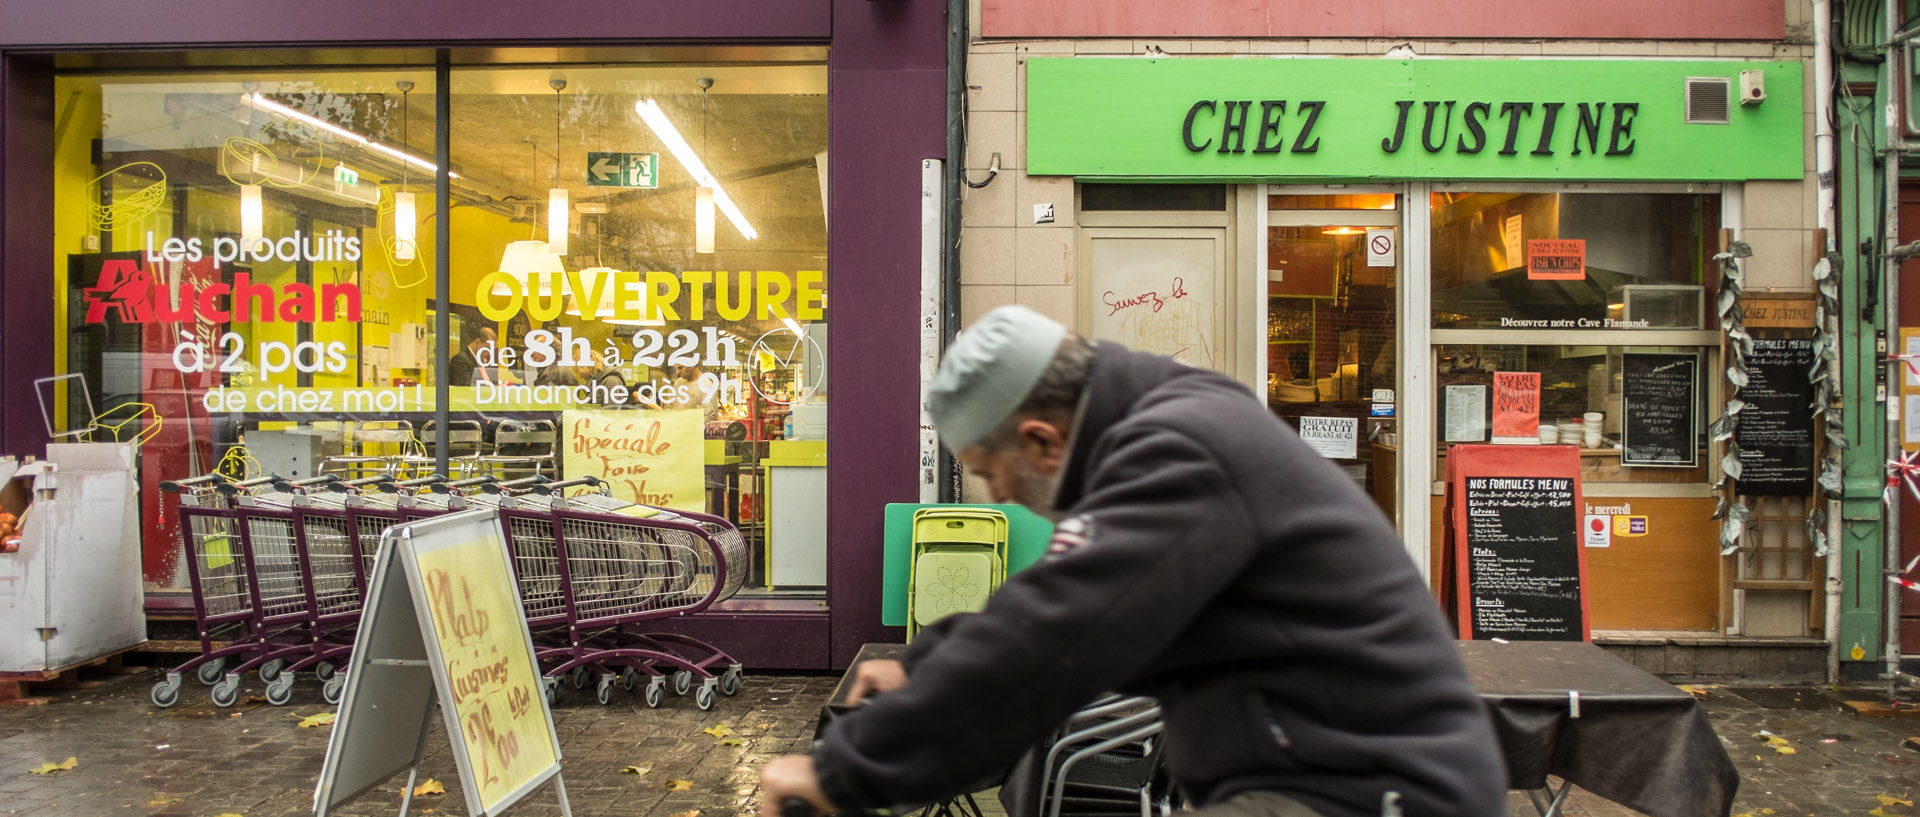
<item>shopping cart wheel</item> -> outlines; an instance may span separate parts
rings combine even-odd
[[[338,704],[342,696],[344,684],[344,676],[335,676],[327,680],[322,687],[323,700],[330,705]]]
[[[658,708],[664,696],[664,678],[656,676],[651,679],[646,688],[644,695],[645,702],[649,708]]]
[[[741,684],[741,670],[737,668],[731,668],[721,675],[719,682],[719,688],[722,693],[730,697],[738,694]]]
[[[691,689],[691,685],[693,676],[691,672],[685,669],[674,672],[672,677],[673,689],[676,695],[681,696],[685,696]]]
[[[695,702],[697,707],[703,711],[710,710],[714,705],[716,696],[714,687],[709,685],[702,685],[695,693]]]
[[[583,665],[572,669],[570,673],[570,681],[572,686],[577,690],[584,690],[588,685],[590,675],[587,667]]]
[[[638,683],[641,674],[634,668],[630,666],[623,668],[620,679],[623,690],[630,692],[634,691]]]
[[[216,706],[224,708],[233,706],[238,701],[239,685],[239,676],[236,674],[227,676],[221,681],[213,686],[210,691],[210,699]]]
[[[277,706],[287,705],[291,700],[295,673],[289,672],[277,673],[274,680],[268,683],[265,689],[265,696],[268,703]]]
[[[610,705],[612,697],[612,691],[616,677],[611,672],[600,676],[596,692],[597,701],[603,706]]]
[[[315,665],[315,674],[317,679],[323,682],[330,681],[336,674],[336,666],[330,662],[322,661]]]
[[[156,683],[151,690],[150,697],[155,706],[162,708],[168,708],[178,702],[181,679],[179,675],[170,673],[167,679]]]
[[[270,684],[278,678],[286,663],[284,659],[276,658],[267,661],[257,670],[261,681]]]
[[[220,682],[223,676],[226,663],[226,656],[220,656],[200,665],[196,671],[197,679],[205,686],[213,686]]]

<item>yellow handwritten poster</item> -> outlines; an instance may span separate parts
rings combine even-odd
[[[593,476],[609,481],[614,497],[649,505],[696,512],[705,510],[703,413],[698,410],[580,410],[563,412],[566,446],[563,455],[563,472],[570,478]]]
[[[437,649],[450,689],[441,700],[451,699],[459,732],[456,743],[465,747],[482,813],[493,814],[517,791],[534,782],[557,763],[536,666],[532,658],[512,572],[506,561],[504,544],[495,533],[444,546],[418,549],[416,557]]]

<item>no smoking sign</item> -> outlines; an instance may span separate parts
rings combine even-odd
[[[1375,228],[1366,231],[1367,267],[1395,267],[1395,231],[1391,228]]]

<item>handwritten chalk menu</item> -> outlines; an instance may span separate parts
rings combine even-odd
[[[369,597],[357,634],[345,691],[315,795],[315,813],[321,817],[405,769],[410,772],[404,791],[412,792],[437,698],[447,731],[470,815],[495,815],[551,777],[564,814],[568,809],[557,741],[496,510],[485,509],[443,516],[390,529],[382,538]]]
[[[1773,496],[1810,494],[1815,478],[1815,428],[1810,409],[1815,393],[1807,374],[1816,363],[1811,339],[1757,339],[1748,361],[1749,381],[1739,394],[1745,404],[1735,436],[1743,472],[1735,487],[1739,494]]]
[[[1622,465],[1694,467],[1699,459],[1697,398],[1699,358],[1697,354],[1646,354],[1626,353],[1622,359]]]
[[[1457,444],[1448,450],[1449,485],[1452,509],[1449,536],[1455,583],[1456,612],[1463,639],[1503,638],[1511,640],[1587,640],[1589,631],[1584,585],[1585,554],[1581,539],[1580,454],[1575,446],[1511,447]]]

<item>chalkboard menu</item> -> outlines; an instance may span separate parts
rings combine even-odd
[[[1459,590],[1455,595],[1461,637],[1470,639],[1501,638],[1512,640],[1585,640],[1588,636],[1587,608],[1583,591],[1584,555],[1580,533],[1579,454],[1573,446],[1543,446],[1522,451],[1500,446],[1455,446],[1449,449],[1449,480],[1453,520],[1449,537]]]
[[[1623,354],[1622,383],[1622,465],[1694,467],[1698,459],[1697,395],[1699,358],[1697,354]]]
[[[1810,494],[1815,477],[1815,424],[1810,412],[1814,391],[1807,374],[1816,361],[1811,339],[1761,339],[1755,341],[1753,354],[1748,358],[1749,382],[1738,395],[1746,403],[1735,435],[1743,474],[1735,485],[1739,494],[1771,496]]]

